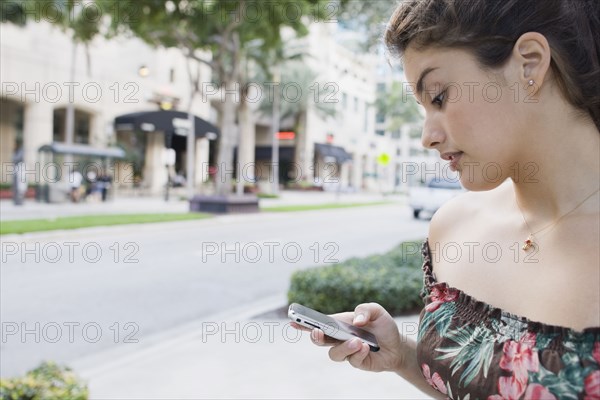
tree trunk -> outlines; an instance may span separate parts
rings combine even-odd
[[[295,136],[295,153],[294,157],[296,176],[294,181],[298,182],[312,178],[312,173],[310,170],[310,156],[306,151],[306,113],[303,112],[296,115],[294,126]]]
[[[244,185],[251,185],[255,183],[254,168],[253,164],[254,160],[255,132],[254,119],[249,106],[244,97],[246,93],[242,93],[242,96],[239,111],[239,132],[237,166],[237,187],[236,194],[239,195],[243,194]]]
[[[216,180],[216,188],[217,194],[225,196],[231,194],[232,188],[232,177],[235,170],[233,163],[233,147],[236,142],[235,131],[235,115],[237,106],[235,100],[232,96],[236,88],[235,82],[231,81],[224,82],[227,95],[223,96],[222,112],[220,116],[221,137],[219,143]]]

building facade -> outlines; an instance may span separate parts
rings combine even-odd
[[[67,34],[44,21],[20,27],[8,24],[0,25],[1,78],[0,105],[0,162],[2,166],[1,183],[10,183],[13,155],[22,148],[29,183],[39,183],[45,179],[44,166],[40,164],[38,149],[47,144],[66,141],[68,105],[74,108],[73,142],[99,148],[118,145],[127,151],[127,158],[109,167],[115,186],[124,193],[131,190],[152,194],[163,192],[168,176],[186,176],[186,137],[178,135],[165,136],[166,132],[144,129],[140,132],[115,129],[114,119],[125,114],[163,109],[185,111],[216,124],[222,93],[196,96],[192,105],[187,61],[178,49],[153,49],[136,38],[94,39],[87,49],[82,46],[75,46]],[[384,90],[394,81],[403,79],[401,73],[395,72],[377,55],[351,50],[340,43],[337,23],[310,24],[308,36],[289,40],[305,54],[300,66],[311,73],[309,81],[299,76],[281,84],[281,101],[298,108],[299,112],[282,119],[277,140],[279,155],[278,171],[279,183],[291,186],[319,186],[329,190],[390,192],[400,190],[407,184],[407,163],[431,163],[430,153],[423,152],[414,132],[421,131],[418,123],[391,132],[384,116],[378,115],[375,103],[379,90]],[[258,186],[263,191],[271,191],[275,169],[272,164],[273,128],[270,113],[259,112],[260,100],[247,103],[237,119],[237,141],[240,152],[236,174],[243,184]],[[203,136],[195,140],[194,184],[197,189],[209,178],[209,164],[216,162],[216,141]],[[200,74],[200,83],[212,83],[211,71],[206,65],[193,62],[190,69]],[[172,165],[165,165],[165,147],[172,147],[177,155]],[[85,176],[86,165],[83,161],[78,167]],[[263,89],[262,96],[266,95],[264,82],[258,82]]]
[[[65,142],[68,122],[66,115],[70,104],[74,109],[73,143],[100,148],[118,145],[135,147],[138,154],[109,167],[114,186],[125,190],[135,185],[148,192],[157,192],[163,189],[167,179],[167,170],[163,164],[165,132],[146,131],[141,138],[130,132],[115,132],[114,121],[117,116],[135,112],[172,108],[188,109],[190,100],[189,82],[184,56],[176,49],[153,49],[139,40],[118,37],[109,41],[101,37],[95,38],[87,48],[74,45],[69,36],[47,22],[42,21],[21,27],[5,23],[0,26],[1,80],[0,102],[2,117],[0,124],[0,161],[3,171],[0,181],[10,183],[13,155],[22,147],[28,184],[45,183],[45,166],[39,163],[38,148],[53,142]],[[209,147],[208,140],[204,138],[196,140],[196,181],[205,179]],[[68,166],[61,159],[62,181],[66,184],[69,169],[98,170],[97,160],[83,160],[73,159]],[[193,114],[211,120],[211,105],[198,96],[191,108]],[[203,76],[210,77],[210,70],[202,65],[195,65]],[[179,154],[178,165],[185,162],[185,151]]]

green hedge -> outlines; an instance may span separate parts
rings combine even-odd
[[[343,263],[297,271],[292,275],[290,288],[288,292],[289,303],[296,302],[328,314],[333,313],[353,310],[358,304],[368,302],[376,302],[385,307],[391,314],[396,315],[420,309],[423,305],[420,293],[423,285],[422,258],[420,251],[422,240],[402,243],[387,253],[380,255],[375,255],[364,258],[351,258]]]
[[[260,200],[260,198],[269,199],[278,199],[279,197],[278,195],[269,193],[258,193],[257,196]]]
[[[88,399],[88,387],[67,367],[59,366],[51,362],[44,362],[38,367],[30,371],[23,377],[7,379],[0,379],[0,399],[5,400],[61,400],[65,399],[74,400],[84,400]]]

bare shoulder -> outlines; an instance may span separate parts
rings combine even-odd
[[[505,207],[511,198],[513,193],[511,183],[505,183],[494,189],[489,191],[473,192],[465,192],[455,197],[442,206],[434,215],[431,220],[429,228],[429,239],[433,242],[443,242],[456,235],[457,231],[477,228],[484,222],[499,215],[498,211]]]

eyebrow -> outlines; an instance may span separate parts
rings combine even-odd
[[[426,76],[431,72],[439,68],[437,67],[429,67],[424,70],[421,73],[418,80],[416,85],[416,89],[417,93],[421,93],[423,90],[423,81]]]

